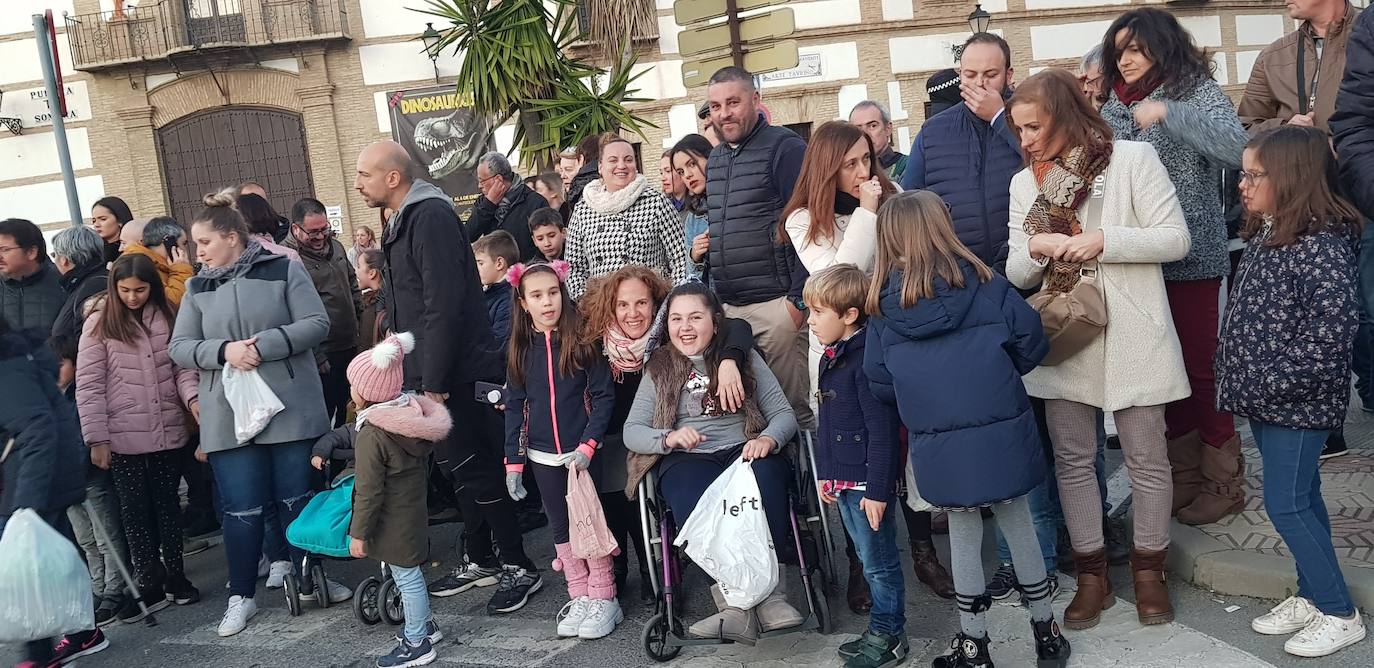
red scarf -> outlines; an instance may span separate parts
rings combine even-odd
[[[1114,84],[1113,89],[1120,101],[1127,106],[1143,100],[1151,94],[1158,87],[1159,83],[1150,73],[1132,85],[1128,85],[1123,81],[1119,81]]]

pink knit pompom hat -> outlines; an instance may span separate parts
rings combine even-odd
[[[362,399],[374,403],[387,402],[401,395],[403,381],[403,360],[405,355],[414,349],[414,336],[408,332],[390,335],[370,350],[357,355],[348,366],[346,376],[352,387]]]

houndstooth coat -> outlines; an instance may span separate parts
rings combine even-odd
[[[592,182],[575,208],[569,223],[564,256],[570,266],[567,286],[572,299],[577,300],[584,294],[589,280],[609,274],[625,266],[638,264],[650,267],[675,285],[685,279],[688,260],[682,220],[666,196],[661,192],[644,186],[642,175],[624,190],[639,188],[638,195],[627,203],[615,193],[608,194],[609,203],[594,195],[605,192],[600,180]]]

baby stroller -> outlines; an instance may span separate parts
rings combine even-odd
[[[330,607],[324,561],[329,560],[350,561],[348,528],[352,517],[353,476],[349,474],[333,481],[327,489],[315,495],[287,530],[287,540],[306,553],[298,567],[319,590],[314,598],[321,609]],[[374,625],[384,620],[393,625],[401,625],[404,620],[400,594],[385,563],[380,565],[379,574],[365,579],[354,589],[353,604],[354,613],[363,624]],[[285,581],[285,593],[288,611],[292,617],[303,613],[301,584],[296,577],[288,577]],[[326,480],[331,477],[325,463]]]
[[[684,557],[673,543],[680,523],[674,518],[665,500],[659,495],[655,471],[650,471],[639,484],[637,495],[646,550],[651,556],[650,581],[657,599],[654,615],[646,622],[641,635],[642,646],[648,657],[659,662],[667,662],[677,657],[683,647],[732,643],[727,639],[700,639],[687,636],[681,613],[680,589],[684,570]],[[827,599],[827,583],[833,576],[833,567],[829,566],[831,544],[826,516],[814,482],[804,478],[815,468],[809,454],[810,435],[804,433],[800,441],[791,443],[777,455],[787,458],[797,476],[791,490],[791,532],[807,606],[807,615],[799,626],[759,634],[760,639],[815,629],[826,635],[832,631],[832,620]]]

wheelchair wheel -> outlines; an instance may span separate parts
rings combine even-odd
[[[356,617],[366,625],[375,625],[382,621],[382,615],[379,604],[379,591],[382,583],[379,578],[372,576],[362,581],[355,590],[353,598],[353,606]]]
[[[299,583],[294,575],[289,574],[285,577],[284,584],[284,589],[289,615],[294,617],[302,615],[302,603],[300,598]]]
[[[394,626],[404,624],[404,613],[400,591],[393,579],[388,578],[381,583],[378,593],[377,603],[382,619]]]
[[[326,609],[330,606],[331,602],[329,598],[328,585],[325,572],[322,564],[318,561],[310,566],[311,579],[314,584],[316,595],[316,603],[322,609]]]
[[[676,658],[681,651],[682,646],[673,646],[668,643],[672,632],[669,626],[669,619],[665,613],[659,612],[649,619],[645,625],[641,635],[642,645],[647,656],[658,662],[666,662]]]

